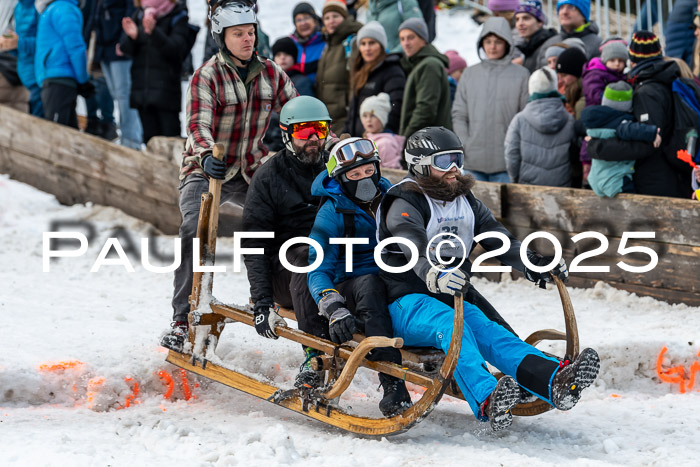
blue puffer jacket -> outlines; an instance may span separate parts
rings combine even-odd
[[[315,84],[315,80],[320,59],[326,46],[326,43],[320,31],[317,31],[302,43],[295,33],[290,36],[297,46],[298,52],[297,61],[294,67],[311,80],[312,84]]]
[[[378,274],[378,268],[374,260],[373,252],[377,242],[376,233],[377,227],[375,219],[369,215],[347,197],[342,191],[338,182],[332,178],[324,171],[317,176],[312,186],[312,195],[327,198],[317,213],[313,227],[309,237],[319,243],[324,253],[323,263],[313,271],[307,274],[307,282],[312,296],[317,303],[321,297],[321,292],[351,278],[369,274]],[[346,247],[342,245],[329,245],[329,238],[341,238],[345,236],[345,225],[342,211],[354,212],[355,232],[354,238],[369,238],[369,245],[353,245],[353,271],[346,273],[344,252]],[[391,182],[381,177],[379,184],[382,195],[391,187]],[[316,260],[316,249],[309,247],[309,265]]]
[[[34,0],[20,0],[17,4],[14,11],[15,24],[16,32],[18,36],[18,43],[17,47],[18,55],[17,71],[20,78],[25,87],[29,88],[37,83],[35,72],[34,62],[37,28],[39,15],[34,6]]]
[[[89,78],[87,70],[86,45],[82,36],[83,17],[78,5],[78,0],[53,0],[40,15],[36,43],[35,70],[37,82],[41,85],[46,78],[73,78],[79,83],[85,83]]]

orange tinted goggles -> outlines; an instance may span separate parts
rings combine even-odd
[[[323,139],[327,137],[329,133],[329,126],[327,121],[316,121],[314,122],[305,122],[292,124],[289,132],[292,138],[302,140],[307,140],[315,134],[319,139]]]

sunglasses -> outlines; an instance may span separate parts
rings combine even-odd
[[[300,140],[309,140],[314,134],[320,139],[325,139],[329,133],[329,126],[327,121],[316,121],[314,122],[310,122],[296,123],[292,124],[290,129],[281,125],[280,126],[282,130],[289,132],[292,138]]]
[[[369,159],[375,156],[378,156],[378,149],[373,141],[366,139],[359,139],[346,144],[338,148],[335,148],[327,164],[328,172],[332,173],[335,168],[349,165],[355,163],[358,157],[365,159]]]
[[[450,170],[454,167],[461,169],[463,165],[464,157],[464,152],[452,150],[434,154],[429,158],[425,158],[417,165],[429,165],[438,170],[446,172]]]

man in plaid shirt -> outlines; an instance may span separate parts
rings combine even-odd
[[[257,41],[257,19],[250,2],[234,0],[216,8],[211,14],[212,35],[220,50],[194,73],[187,92],[187,127],[188,137],[180,174],[180,206],[182,222],[179,232],[181,243],[181,264],[175,273],[174,286],[172,331],[162,338],[161,345],[181,352],[187,335],[189,304],[193,274],[192,241],[196,234],[201,195],[208,191],[209,178],[222,179],[221,204],[227,201],[242,205],[253,173],[265,161],[269,149],[261,142],[269,125],[271,111],[279,112],[286,102],[298,95],[289,77],[272,61],[259,57],[255,52]],[[220,161],[211,156],[214,143],[221,143],[226,147],[224,160]]]

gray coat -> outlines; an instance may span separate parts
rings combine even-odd
[[[552,186],[571,186],[569,154],[570,143],[575,139],[574,119],[565,109],[562,100],[556,96],[534,100],[528,103],[524,110],[514,117],[508,129],[505,141],[505,156],[508,172],[512,182],[525,184]]]
[[[466,68],[458,85],[452,109],[452,118],[453,128],[465,147],[465,168],[491,174],[506,171],[503,142],[509,124],[513,117],[526,106],[528,98],[528,70],[522,66],[511,63],[514,49],[510,27],[503,18],[491,18],[484,23],[476,48],[480,48],[482,40],[486,35],[493,33],[508,43],[509,49],[505,56],[498,60],[485,60],[478,64]]]

